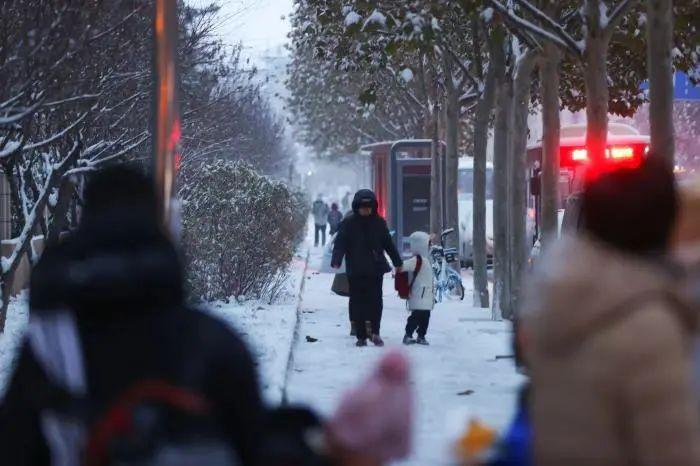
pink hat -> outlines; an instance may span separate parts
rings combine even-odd
[[[390,351],[383,356],[372,373],[364,383],[345,393],[338,408],[329,420],[327,426],[335,441],[344,448],[350,451],[374,454],[381,462],[405,458],[410,452],[412,428],[412,391],[409,381],[409,365],[404,355],[397,351]]]

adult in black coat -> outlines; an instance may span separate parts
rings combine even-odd
[[[338,268],[344,257],[349,282],[351,319],[356,323],[357,346],[366,346],[368,336],[364,321],[371,321],[372,341],[376,346],[382,346],[383,342],[380,336],[380,327],[383,307],[382,296],[383,275],[391,270],[385,256],[385,251],[389,255],[394,266],[399,270],[403,263],[400,255],[391,237],[386,222],[377,212],[378,206],[376,196],[371,190],[362,189],[355,194],[352,204],[353,213],[345,218],[341,223],[335,240],[331,265]]]
[[[147,178],[126,168],[114,168],[94,175],[86,190],[82,224],[77,232],[54,249],[47,249],[32,274],[30,296],[30,329],[0,408],[0,463],[14,466],[56,464],[56,442],[67,441],[59,429],[47,429],[47,419],[61,404],[62,394],[78,395],[87,400],[84,423],[89,426],[130,387],[140,381],[158,379],[200,393],[211,405],[216,422],[244,465],[258,465],[264,424],[264,411],[253,360],[241,338],[226,324],[202,312],[187,307],[183,301],[183,276],[177,253],[158,225],[154,192]],[[34,328],[50,329],[56,322],[57,340],[42,338]],[[55,358],[57,351],[45,351],[53,345],[68,351]],[[74,346],[62,344],[76,336]]]

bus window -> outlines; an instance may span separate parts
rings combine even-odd
[[[460,200],[470,200],[473,196],[473,182],[474,180],[472,168],[460,168],[458,178],[458,188]],[[493,199],[493,168],[487,168],[486,175],[486,199]]]

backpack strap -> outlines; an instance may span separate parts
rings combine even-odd
[[[417,262],[415,271],[413,273],[413,277],[409,285],[409,292],[411,291],[415,281],[421,269],[422,265],[422,258],[419,254],[416,257]]]

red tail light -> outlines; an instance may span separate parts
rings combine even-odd
[[[634,164],[633,165],[639,164],[648,151],[648,145],[644,144],[612,146],[606,149],[606,160],[612,163]],[[577,166],[590,163],[589,155],[586,148],[581,147],[577,148],[562,148],[561,152],[560,163],[563,168],[573,168]]]
[[[571,160],[575,162],[584,162],[588,161],[588,157],[587,150],[584,148],[580,148],[578,149],[574,149],[571,154]]]
[[[633,147],[629,146],[615,146],[610,148],[606,149],[606,158],[614,160],[628,160],[633,159],[635,155]]]

